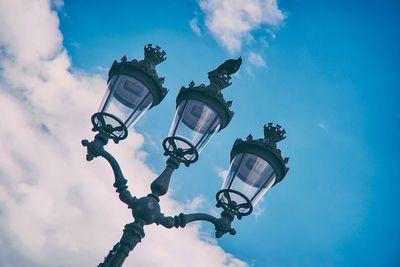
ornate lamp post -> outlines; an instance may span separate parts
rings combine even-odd
[[[230,85],[231,75],[237,71],[241,64],[241,59],[226,61],[216,69],[207,74],[211,84],[195,86],[193,81],[186,87],[182,87],[177,97],[176,112],[168,136],[163,140],[164,155],[168,157],[165,170],[151,183],[151,193],[139,198],[132,196],[128,189],[127,182],[115,158],[103,148],[111,138],[116,144],[127,137],[127,128],[137,122],[148,109],[160,103],[167,91],[162,85],[164,79],[158,77],[154,67],[166,59],[165,54],[158,46],[146,45],[145,50],[145,59],[141,61],[133,60],[128,62],[124,55],[120,63],[114,62],[109,73],[108,88],[98,112],[92,116],[93,131],[97,133],[93,141],[83,140],[82,144],[87,148],[87,161],[91,160],[95,157],[102,157],[108,161],[113,170],[115,178],[114,185],[121,201],[131,209],[134,221],[125,225],[121,239],[110,251],[99,267],[121,267],[129,253],[145,235],[143,225],[155,224],[170,228],[185,227],[188,223],[196,221],[207,221],[214,224],[217,238],[227,233],[233,235],[237,232],[230,226],[235,217],[239,219],[251,213],[255,205],[267,190],[284,178],[288,170],[286,166],[289,158],[282,158],[281,153],[275,144],[285,138],[285,131],[278,125],[269,124],[264,127],[264,138],[254,140],[250,134],[245,141],[237,139],[231,151],[231,164],[228,175],[216,196],[217,206],[223,209],[219,218],[204,213],[182,214],[175,216],[166,216],[161,212],[159,202],[161,196],[167,193],[173,171],[177,169],[181,163],[188,167],[197,160],[201,151],[214,135],[228,125],[234,114],[230,109],[232,102],[224,99],[222,90]]]

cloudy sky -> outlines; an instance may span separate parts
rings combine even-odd
[[[80,139],[91,138],[90,116],[97,110],[106,88],[107,71],[113,61],[125,55],[130,59],[143,59],[143,46],[148,43],[159,44],[167,53],[168,59],[158,67],[158,72],[166,78],[165,85],[170,91],[162,103],[148,112],[130,132],[129,137],[118,145],[110,144],[108,148],[120,162],[132,192],[140,197],[148,192],[150,183],[165,166],[160,143],[168,132],[175,109],[175,98],[180,87],[190,82],[207,83],[207,73],[228,58],[242,56],[243,64],[232,85],[223,92],[232,102],[236,114],[230,125],[215,136],[203,151],[198,162],[189,168],[182,166],[175,173],[169,194],[162,199],[161,206],[165,214],[200,211],[218,214],[214,201],[229,164],[229,153],[234,139],[252,134],[261,138],[263,123],[272,122],[284,125],[288,137],[280,144],[284,155],[290,157],[290,170],[285,180],[270,190],[253,214],[233,223],[238,235],[214,239],[212,226],[197,223],[184,229],[166,229],[154,226],[146,227],[146,236],[126,261],[126,266],[196,266],[396,266],[400,264],[400,217],[398,213],[400,174],[398,151],[400,147],[399,70],[399,4],[395,1],[337,1],[265,0],[127,1],[0,0],[0,98],[2,122],[0,126],[0,267],[51,266],[96,266],[120,237],[124,225],[132,220],[130,213],[119,201],[112,186],[112,172],[104,160],[85,161],[85,151],[80,144]]]

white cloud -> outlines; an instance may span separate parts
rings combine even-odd
[[[262,48],[267,48],[269,47],[269,43],[267,38],[265,37],[260,37],[259,40],[260,43]]]
[[[241,48],[243,40],[251,40],[252,38],[251,32],[258,29],[261,27],[276,27],[281,24],[285,17],[283,13],[278,7],[277,0],[199,0],[200,7],[205,15],[205,23],[207,27],[222,46],[228,49],[229,52],[233,53],[238,52]]]
[[[98,107],[107,82],[99,76],[70,71],[71,62],[67,52],[63,46],[57,13],[51,10],[50,0],[18,0],[8,1],[0,0],[0,98],[3,122],[0,128],[0,246],[0,266],[94,266],[100,262],[112,246],[121,236],[123,225],[132,221],[130,213],[119,200],[112,186],[112,173],[107,163],[99,158],[89,163],[85,161],[85,150],[79,143],[83,137],[91,138],[89,117]],[[146,227],[146,237],[129,257],[125,266],[171,266],[172,261],[174,267],[187,266],[248,266],[218,246],[202,239],[198,225],[184,229],[168,229],[152,226]],[[146,154],[140,150],[144,140],[143,136],[131,130],[129,139],[117,146],[110,144],[109,148],[116,156],[122,166],[132,192],[142,196],[148,192],[150,182],[156,175],[144,162]],[[164,213],[175,214],[182,210],[183,205],[166,196],[161,200]],[[200,197],[188,206],[192,207],[202,202]]]
[[[327,125],[323,123],[319,123],[318,126],[318,127],[327,132],[328,130],[327,126],[325,126]]]
[[[266,63],[262,56],[260,54],[250,51],[248,57],[248,59],[249,63],[257,67],[266,67]]]
[[[270,36],[273,40],[274,39],[276,38],[276,34],[272,31],[269,29],[266,30],[266,31]]]
[[[188,213],[192,213],[198,211],[200,207],[204,205],[206,202],[205,198],[201,195],[194,198],[190,201],[189,201],[183,205],[183,208],[184,212]]]
[[[58,10],[62,8],[64,5],[64,0],[51,0],[51,2],[55,9],[56,8]]]
[[[266,208],[263,202],[264,202],[264,198],[262,198],[259,203],[256,204],[253,208],[254,208],[252,214],[253,215],[254,215],[256,220],[258,220],[259,217],[264,213]]]
[[[70,43],[70,46],[76,48],[80,48],[80,46],[81,46],[79,42],[74,41]]]
[[[198,24],[198,19],[196,18],[192,18],[194,19],[190,20],[189,25],[192,30],[197,36],[201,36],[201,32],[200,28]]]
[[[221,169],[223,170],[218,170],[218,176],[221,178],[222,182],[225,180],[228,174],[229,170],[227,169]]]

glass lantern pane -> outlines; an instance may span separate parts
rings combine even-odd
[[[240,192],[247,196],[254,206],[275,182],[276,176],[275,172],[269,163],[256,155],[247,153],[243,153],[236,155],[231,164],[228,174],[223,183],[222,189],[232,189]]]
[[[220,118],[216,112],[206,104],[197,100],[190,99],[181,102],[177,109],[169,132],[169,136],[175,136],[183,138],[186,141],[194,146],[200,154],[201,151],[209,141],[214,134],[220,129],[221,122]],[[177,146],[184,149],[189,148],[189,145],[181,141],[177,141]]]
[[[105,95],[99,109],[99,112],[106,112],[116,116],[128,127],[136,123],[145,112],[149,109],[153,102],[153,98],[150,92],[145,85],[144,85],[139,81],[127,75],[115,75],[110,81]]]

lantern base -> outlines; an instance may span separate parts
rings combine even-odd
[[[196,162],[197,161],[199,156],[197,150],[194,145],[185,139],[181,137],[176,136],[173,136],[165,138],[162,144],[165,152],[164,153],[165,156],[175,157],[176,158],[187,167],[192,163]],[[178,143],[182,143],[186,145],[188,148],[182,148],[178,146]]]
[[[104,133],[108,138],[113,140],[116,143],[124,139],[128,136],[128,132],[127,128],[123,122],[117,117],[111,114],[103,112],[99,112],[92,115],[91,120],[93,126],[92,131],[97,132]]]
[[[218,191],[216,195],[217,204],[215,206],[220,207],[236,216],[240,220],[244,216],[251,214],[253,210],[253,207],[251,202],[245,195],[238,191],[231,189],[223,189]],[[237,202],[240,201],[240,203]]]

